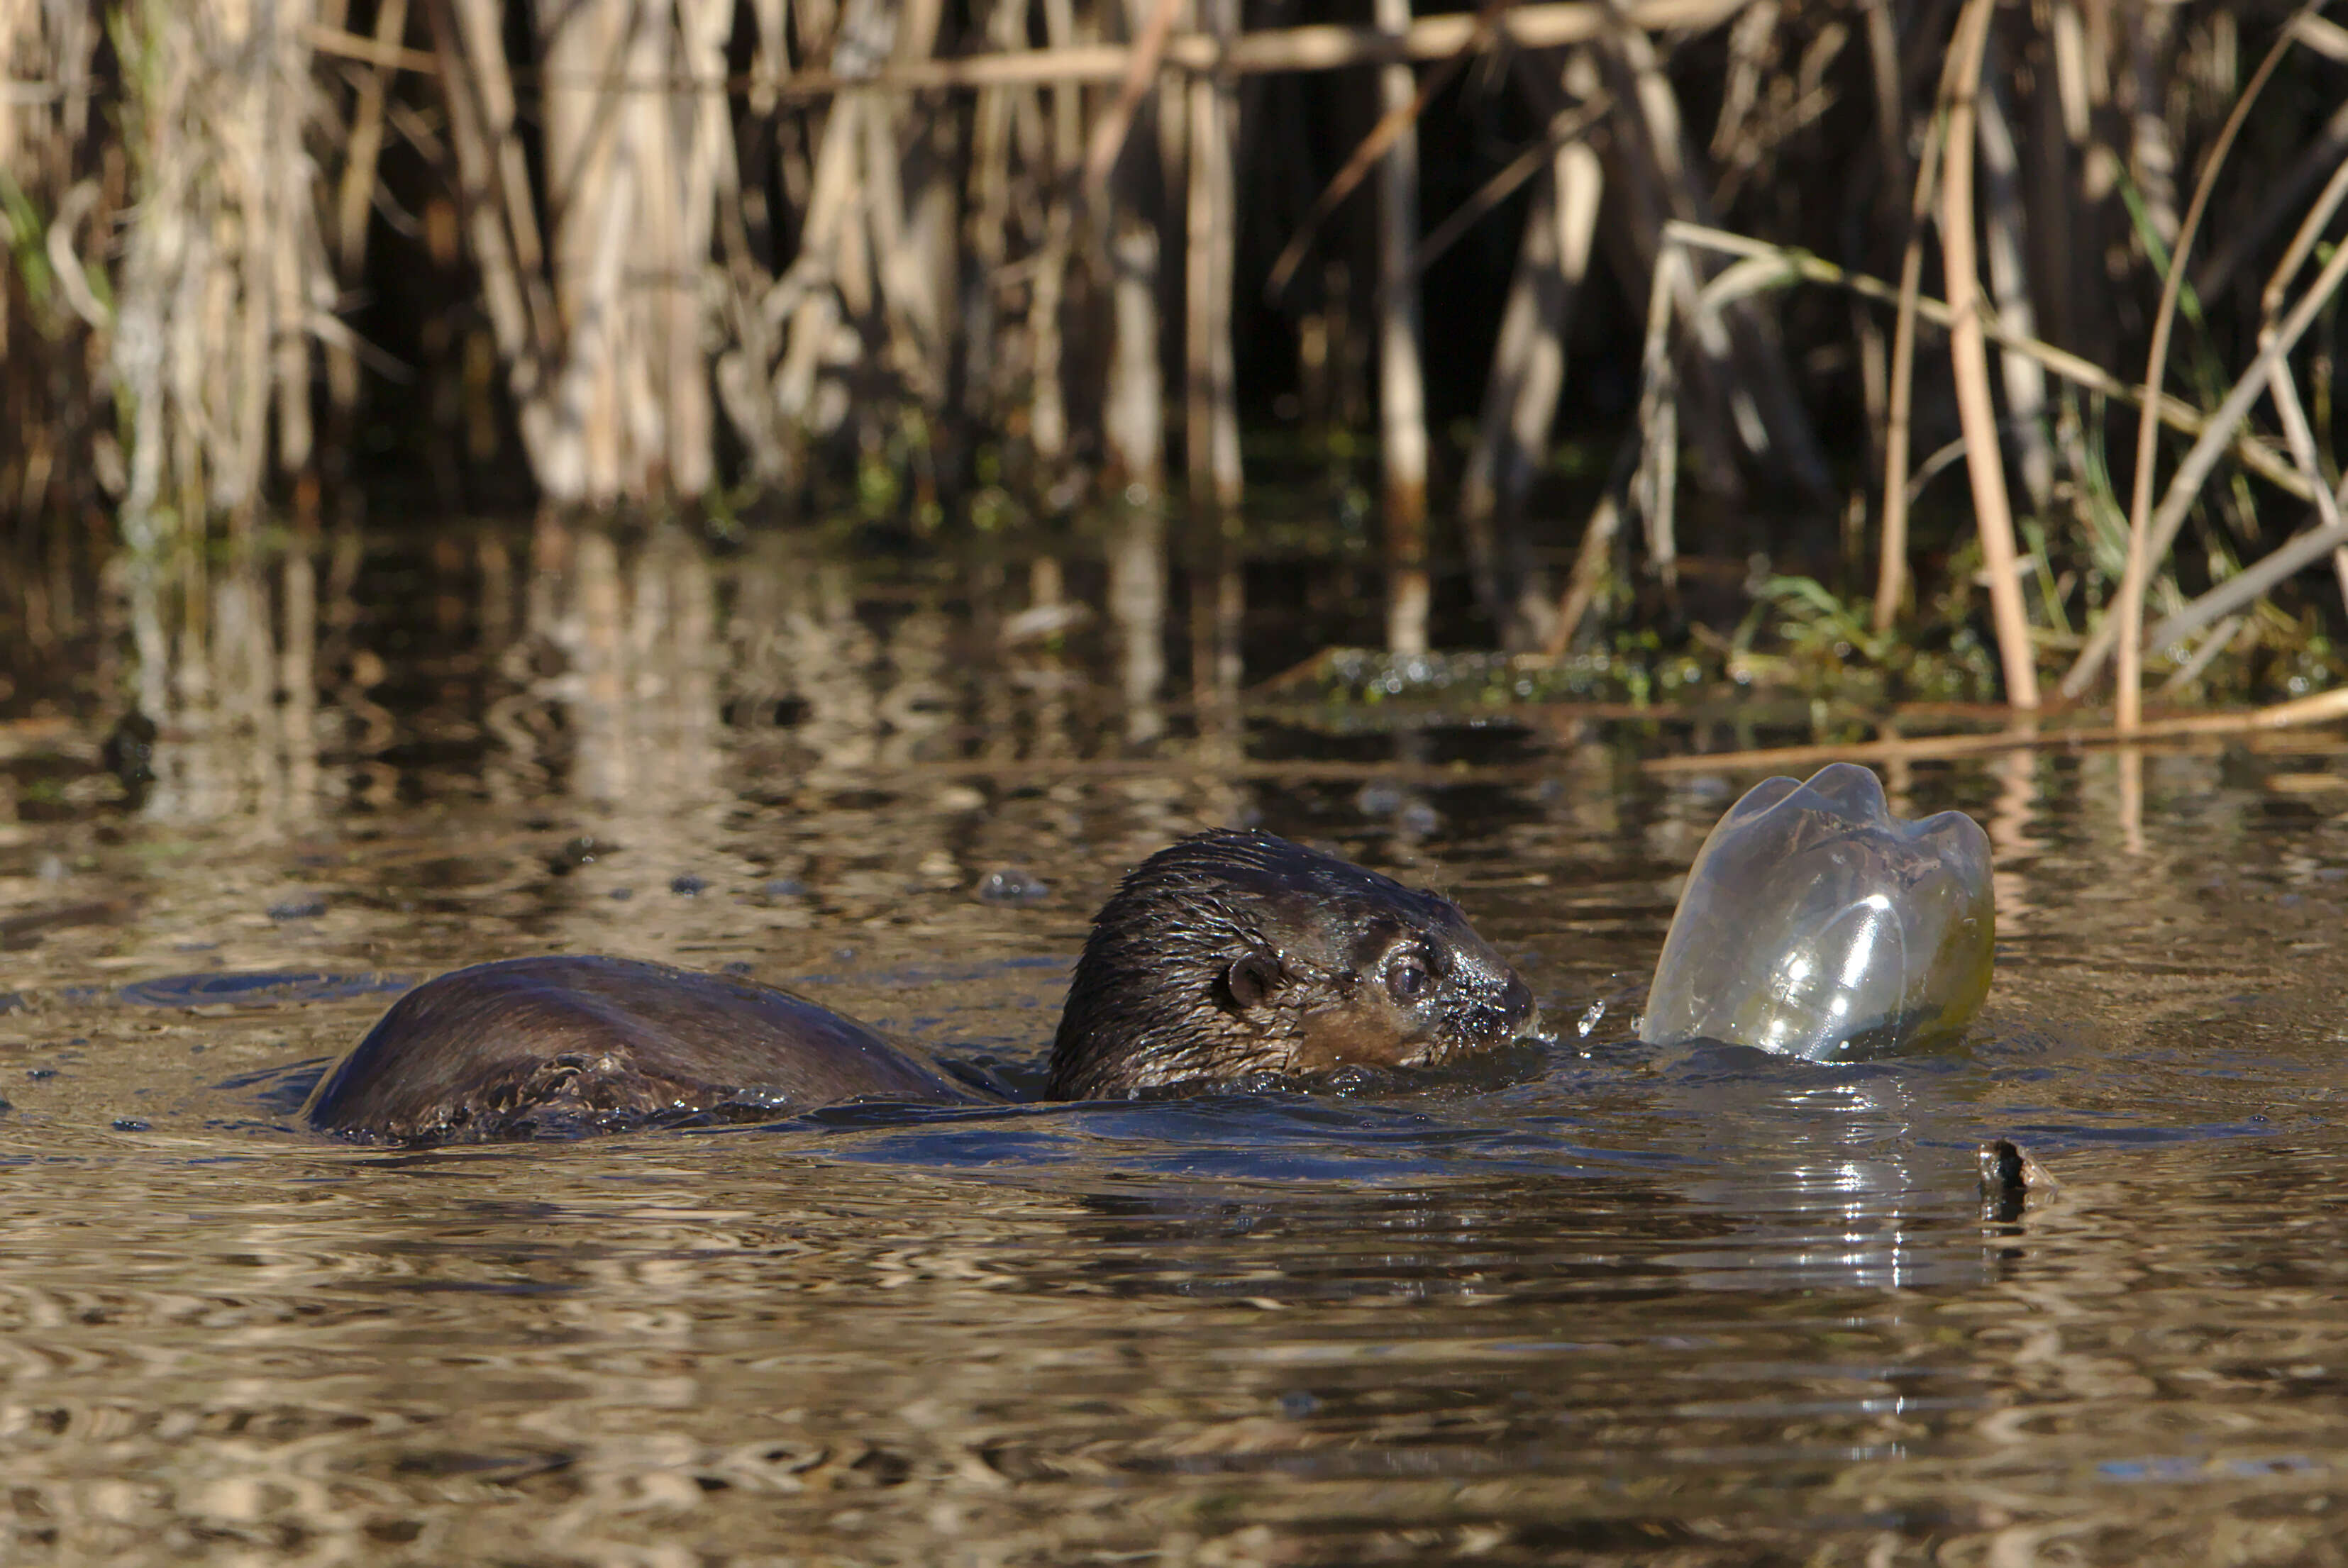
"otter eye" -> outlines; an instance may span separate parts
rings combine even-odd
[[[1413,953],[1396,957],[1386,969],[1386,985],[1394,999],[1406,1004],[1414,1003],[1421,999],[1434,989],[1436,977],[1424,959]]]
[[[1251,953],[1236,960],[1227,968],[1224,978],[1225,988],[1233,1004],[1244,1011],[1261,1005],[1282,984],[1283,979],[1278,958],[1261,953]]]

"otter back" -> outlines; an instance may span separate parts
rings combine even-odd
[[[402,997],[314,1089],[304,1114],[318,1132],[402,1141],[508,1137],[624,1125],[660,1116],[746,1104],[770,1115],[865,1096],[932,1102],[973,1100],[973,1094],[866,1027],[791,993],[744,979],[608,957],[540,957],[488,963],[440,976]]]

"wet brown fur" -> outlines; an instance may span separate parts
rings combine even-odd
[[[1325,1072],[1343,1066],[1426,1067],[1513,1039],[1531,1022],[1530,993],[1449,902],[1267,834],[1218,830],[1177,842],[1134,870],[1097,917],[1075,975],[1052,1056],[1050,1098],[1115,1097],[1179,1084]],[[613,958],[552,956],[489,962],[440,976],[402,997],[314,1089],[304,1114],[322,1132],[403,1143],[572,1133],[728,1109],[775,1114],[861,1098],[948,1103],[985,1098],[866,1026],[790,992],[741,979]]]
[[[744,979],[613,958],[551,956],[485,963],[439,977],[404,995],[314,1089],[304,1113],[317,1131],[406,1142],[573,1132],[736,1104],[783,1112],[864,1096],[925,1101],[969,1100],[975,1095],[865,1026],[792,993]]]
[[[1532,1022],[1531,993],[1450,901],[1266,833],[1216,830],[1177,842],[1133,870],[1097,917],[1072,984],[1053,1052],[1049,1095],[1064,1099],[1117,1096],[1166,1085],[1263,1074],[1312,1075],[1346,1066],[1427,1067],[1514,1039]],[[1406,1006],[1386,982],[1396,965],[1413,960],[1433,970],[1426,997]]]

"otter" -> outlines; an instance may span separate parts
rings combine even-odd
[[[1122,1097],[1270,1077],[1312,1080],[1344,1068],[1429,1069],[1511,1042],[1534,1026],[1533,995],[1452,902],[1264,832],[1217,829],[1177,841],[1130,872],[1096,917],[1077,964],[1050,1058],[1047,1100]],[[791,992],[742,979],[610,957],[550,956],[488,962],[438,977],[403,996],[314,1089],[303,1113],[314,1130],[347,1138],[407,1143],[573,1134],[708,1116],[776,1116],[858,1099],[984,1104],[1003,1096],[962,1081],[873,1030]]]

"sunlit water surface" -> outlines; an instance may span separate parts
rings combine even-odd
[[[747,704],[742,581],[630,568],[610,593],[477,617],[469,602],[386,683],[366,640],[430,614],[429,584],[392,585],[320,663],[320,706],[289,744],[282,707],[168,733],[153,794],[127,809],[82,730],[29,727],[3,753],[22,817],[0,839],[0,1561],[1036,1563],[2335,1562],[2348,1535],[2348,1166],[2337,1122],[2348,1011],[2348,768],[2329,734],[2145,757],[2138,793],[2116,756],[2044,752],[1890,771],[1896,810],[1967,809],[1991,827],[2000,860],[2000,969],[1986,1020],[1956,1052],[1842,1067],[1637,1046],[1630,1026],[1687,859],[1752,769],[1659,777],[1640,758],[1725,742],[1682,727],[1516,720],[1347,735],[1261,717],[1221,753],[1186,738],[1131,764],[1085,714],[1115,713],[1083,660],[973,659],[961,589],[815,618]],[[747,968],[1019,1081],[1042,1055],[1086,918],[1124,867],[1179,831],[1253,822],[1453,893],[1534,984],[1558,1040],[1495,1074],[1420,1092],[923,1112],[862,1106],[776,1125],[398,1153],[328,1145],[296,1124],[308,1083],[408,979],[479,958],[568,949]],[[2018,1138],[2063,1180],[2059,1194],[1985,1216],[1972,1151],[1993,1135]],[[1046,884],[1041,897],[976,897],[1005,868]]]

